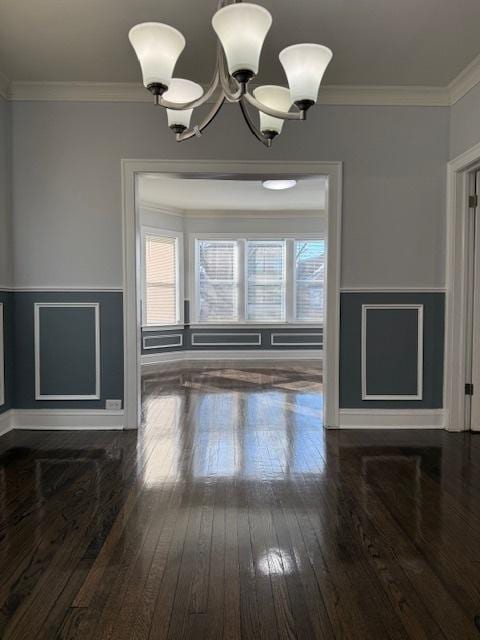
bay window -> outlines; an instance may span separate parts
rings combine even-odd
[[[195,272],[191,282],[192,294],[194,300],[192,320],[201,324],[215,323],[220,324],[240,323],[277,324],[287,323],[314,324],[322,323],[324,316],[325,258],[325,239],[314,237],[289,237],[221,238],[212,233],[211,237],[197,237],[194,242],[194,256]]]

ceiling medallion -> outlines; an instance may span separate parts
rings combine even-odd
[[[168,123],[179,142],[197,136],[211,123],[225,102],[238,103],[250,131],[269,148],[273,139],[280,134],[285,120],[305,120],[307,110],[316,102],[322,77],[332,57],[331,49],[319,44],[301,44],[289,46],[280,52],[279,58],[287,77],[289,88],[275,85],[257,86],[251,94],[248,87],[251,80],[257,75],[262,46],[272,23],[271,14],[261,6],[239,0],[219,0],[218,9],[212,19],[212,26],[218,38],[216,67],[211,83],[205,92],[200,85],[189,80],[172,77],[175,65],[186,44],[184,36],[176,29],[165,24],[152,22],[138,24],[129,31],[129,38],[140,63],[145,87],[153,94],[156,103],[166,108]],[[213,99],[212,109],[198,125],[189,127],[193,109]],[[248,110],[249,105],[259,111],[259,127],[255,123]]]

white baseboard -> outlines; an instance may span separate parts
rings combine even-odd
[[[443,409],[349,409],[340,409],[339,414],[339,427],[345,429],[445,429],[445,413]]]
[[[0,415],[0,436],[4,435],[12,430],[12,418],[13,410],[8,410]]]
[[[11,428],[22,430],[120,430],[124,428],[125,417],[124,411],[90,410],[45,409],[21,410],[16,409],[11,411]]]
[[[321,361],[323,358],[323,350],[319,349],[287,349],[283,350],[188,350],[165,353],[145,354],[141,355],[141,365],[143,370],[147,370],[158,364],[169,362],[183,361],[220,360],[285,360],[289,359],[312,360],[317,360]]]

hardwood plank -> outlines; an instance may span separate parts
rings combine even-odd
[[[357,640],[468,640],[480,637],[473,618],[480,613],[480,439],[476,435],[426,431],[325,432],[322,428],[322,374],[312,363],[231,362],[164,367],[165,371],[144,377],[143,424],[138,433],[13,432],[0,439],[0,637],[5,640],[97,640],[216,639]]]

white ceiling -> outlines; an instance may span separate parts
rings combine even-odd
[[[480,0],[321,0],[260,0],[272,12],[274,21],[265,46],[259,82],[284,82],[277,55],[282,48],[296,42],[320,42],[332,48],[335,56],[326,76],[326,83],[354,85],[409,85],[446,86],[480,51]],[[0,70],[12,80],[35,81],[71,81],[134,82],[140,79],[139,67],[127,39],[128,28],[139,22],[150,20],[167,22],[181,30],[188,40],[175,74],[208,83],[214,59],[214,36],[210,22],[217,0],[41,0],[0,0]]]
[[[294,188],[281,191],[273,191],[265,189],[260,180],[222,180],[173,178],[160,174],[150,174],[139,177],[138,191],[140,203],[162,207],[190,211],[198,210],[223,211],[287,211],[324,210],[326,199],[326,180],[322,177],[300,179]]]

